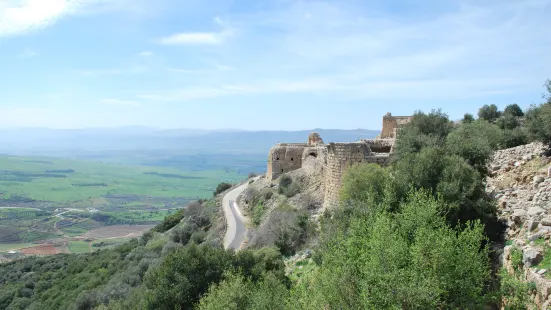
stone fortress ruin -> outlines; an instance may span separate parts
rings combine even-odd
[[[411,120],[411,116],[393,116],[388,112],[383,118],[383,124],[381,133],[376,139],[362,139],[356,142],[332,142],[326,145],[318,133],[312,133],[308,138],[308,143],[279,143],[270,150],[266,177],[270,180],[276,179],[283,174],[299,169],[311,162],[321,162],[324,170],[324,208],[332,207],[338,204],[339,194],[342,184],[342,177],[345,170],[353,164],[364,163],[375,163],[383,166],[388,164],[393,153],[394,144],[398,128]]]

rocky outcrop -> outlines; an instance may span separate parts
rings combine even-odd
[[[498,201],[498,216],[508,223],[505,238],[510,245],[505,248],[502,258],[503,264],[509,272],[513,272],[511,251],[515,249],[522,252],[521,273],[526,281],[534,283],[537,288],[537,293],[532,297],[532,301],[541,309],[546,309],[551,302],[551,273],[546,268],[546,253],[551,253],[551,246],[549,242],[551,238],[551,179],[547,172],[551,159],[545,156],[546,149],[544,145],[539,143],[534,143],[496,152],[490,165],[491,176],[487,181],[487,192]]]

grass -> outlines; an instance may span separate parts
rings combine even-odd
[[[70,252],[76,254],[85,253],[89,253],[90,251],[89,243],[84,241],[69,241],[68,247],[69,247]]]
[[[115,239],[97,240],[92,242],[91,245],[93,250],[95,250],[113,247],[121,244],[126,242],[130,240],[129,238],[117,238]]]
[[[26,243],[19,243],[15,244],[0,244],[0,252],[5,252],[13,250],[16,250],[29,247],[36,246],[36,244]]]
[[[184,171],[174,168],[163,167],[129,166],[113,164],[105,164],[100,162],[51,158],[33,158],[2,155],[0,159],[0,165],[4,170],[0,172],[0,186],[5,200],[11,197],[24,197],[36,200],[56,202],[71,202],[109,195],[135,195],[172,198],[177,197],[204,198],[210,197],[217,184],[223,181],[232,182],[240,180],[244,177],[233,171],[226,170],[194,171]],[[62,172],[53,173],[50,171],[69,171],[74,171],[70,173]]]
[[[309,274],[315,270],[316,266],[312,259],[307,259],[309,260],[300,261],[296,263],[296,265],[289,275],[289,279],[293,281],[293,282],[297,282],[298,281],[306,275]]]

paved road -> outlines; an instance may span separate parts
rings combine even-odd
[[[223,198],[223,208],[226,220],[227,228],[224,240],[224,248],[226,249],[230,248],[236,250],[238,250],[244,242],[246,230],[245,224],[245,220],[236,202],[237,198],[247,187],[249,183],[245,183],[226,194]]]

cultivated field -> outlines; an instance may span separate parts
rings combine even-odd
[[[106,246],[111,246],[118,243],[118,239],[139,237],[143,232],[149,229],[169,215],[184,207],[189,201],[211,197],[214,190],[220,182],[233,182],[243,179],[243,175],[231,169],[209,170],[202,170],[179,169],[175,167],[143,166],[135,166],[93,161],[40,157],[24,157],[0,155],[0,253],[15,250],[25,254],[49,255],[62,252],[82,253]],[[56,247],[48,243],[64,242],[65,247]],[[93,239],[95,245],[84,239]]]
[[[98,229],[92,230],[78,238],[91,239],[98,239],[121,238],[133,238],[141,236],[144,232],[154,227],[154,225],[120,225],[116,226],[111,226],[105,227]]]

